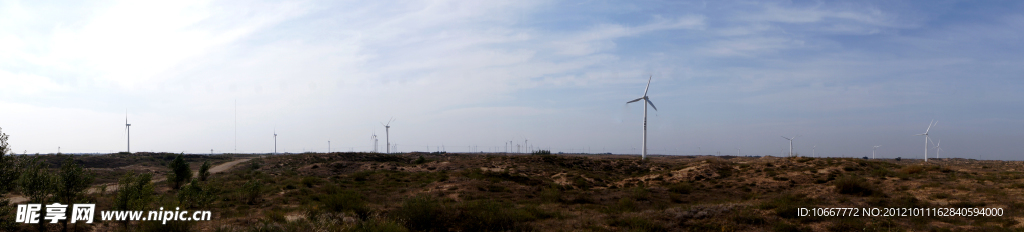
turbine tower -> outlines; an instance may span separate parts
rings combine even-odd
[[[875,159],[875,149],[879,148],[882,145],[875,145],[877,146],[873,146],[872,155],[872,159]]]
[[[642,160],[646,159],[647,149],[646,143],[647,127],[647,106],[648,104],[657,111],[656,107],[653,104],[649,99],[647,94],[649,89],[650,81],[651,83],[652,76],[650,76],[649,81],[646,88],[645,87],[645,92],[643,96],[639,98],[627,102],[627,104],[639,101],[644,99],[644,114],[642,146]]]
[[[941,141],[940,140],[935,143],[935,147],[934,147],[936,150],[936,156],[937,160],[939,158],[939,154],[941,150],[940,143],[941,145]]]
[[[127,153],[130,154],[130,128],[131,124],[128,123],[128,118],[127,109],[126,111],[126,122],[127,140]]]
[[[387,124],[381,123],[386,129],[386,137],[387,153],[391,154],[390,153],[391,146],[389,140],[389,130],[390,126],[389,125],[393,120],[393,118],[390,118]]]
[[[921,136],[921,135],[925,136],[925,161],[927,162],[928,147],[929,141],[929,135],[930,127],[931,127],[937,124],[937,122],[936,121],[932,121],[927,128],[925,133],[914,135],[917,136]]]
[[[277,153],[277,149],[276,138],[278,135],[276,133],[276,127],[274,130],[274,155],[278,154]]]
[[[371,136],[371,140],[372,140],[374,145],[373,152],[376,153],[378,152],[378,141],[377,137],[374,132]]]
[[[792,147],[793,140],[797,137],[795,136],[788,138],[784,136],[779,136],[784,138],[788,140],[789,140],[790,146],[790,148],[789,157],[793,157],[793,145]]]

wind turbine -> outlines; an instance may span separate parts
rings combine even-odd
[[[872,159],[875,159],[875,149],[879,148],[882,145],[875,145],[877,146],[873,146],[872,155]]]
[[[374,132],[371,136],[371,140],[373,141],[374,145],[373,152],[376,153],[378,152],[378,141],[377,137]]]
[[[127,109],[126,111],[126,122],[127,140],[127,153],[130,154],[130,128],[131,124],[128,123],[128,118]]]
[[[937,121],[931,121],[925,133],[914,135],[917,136],[921,136],[921,135],[925,136],[925,161],[927,162],[928,147],[929,141],[929,135],[930,127],[931,127],[937,124]]]
[[[278,135],[276,133],[276,127],[274,130],[274,155],[278,154],[277,153],[277,149],[276,138]]]
[[[650,76],[649,81],[646,88],[645,87],[645,92],[643,96],[639,98],[627,102],[627,104],[639,101],[644,99],[644,121],[643,125],[642,156],[642,160],[644,160],[646,156],[647,152],[646,140],[647,130],[647,106],[648,104],[657,111],[656,107],[653,104],[649,99],[647,94],[651,80],[652,80],[652,76]]]
[[[389,120],[387,124],[381,123],[386,129],[386,143],[388,147],[387,148],[387,153],[390,153],[390,148],[391,150],[389,139],[389,134],[390,122],[394,121],[393,120],[393,118],[389,119]]]
[[[783,136],[779,136],[784,138],[788,140],[789,140],[790,145],[790,149],[789,156],[792,157],[793,155],[793,145],[792,147],[793,140],[797,137],[795,136],[791,137],[793,138],[788,138]]]
[[[816,155],[816,151],[815,148],[816,150],[816,145],[815,145],[813,146],[812,147],[812,156],[817,157]]]
[[[941,145],[941,141],[940,140],[935,143],[935,147],[934,147],[936,150],[936,158],[939,158],[939,154],[941,150],[940,143]]]

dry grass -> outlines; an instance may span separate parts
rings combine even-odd
[[[308,153],[267,157],[223,173],[214,174],[206,184],[217,197],[208,210],[215,212],[214,221],[179,225],[193,230],[216,231],[645,231],[809,231],[887,230],[894,228],[916,231],[939,230],[1024,230],[1019,222],[1024,220],[1024,163],[954,159],[930,160],[929,164],[914,160],[901,161],[823,158],[675,157],[654,157],[643,163],[635,157],[607,155],[594,156],[466,154],[433,154],[421,153],[392,155],[359,153],[312,154]],[[810,207],[1002,207],[1007,214],[1002,217],[798,217],[798,209]],[[92,168],[113,174],[130,167],[155,173],[167,172],[163,153],[128,158],[139,163],[118,165],[109,163]],[[256,181],[261,183],[258,200],[250,201],[251,194],[240,194],[237,187]],[[232,157],[214,156],[189,156],[192,164],[229,161]],[[89,195],[103,211],[109,207],[109,195]],[[175,191],[167,188],[158,188],[159,199],[171,199]],[[107,160],[112,157],[82,157],[84,164],[100,163],[89,159]],[[162,200],[159,205],[174,205],[174,200]],[[143,223],[135,228],[154,228]]]

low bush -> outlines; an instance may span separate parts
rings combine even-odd
[[[835,186],[838,193],[865,196],[871,195],[876,192],[873,186],[872,186],[864,179],[859,176],[847,175],[837,178],[833,183]]]
[[[798,215],[798,208],[812,208],[814,204],[813,200],[801,194],[785,194],[764,202],[759,205],[759,209],[775,209],[777,216],[784,218],[796,218]]]
[[[421,195],[406,199],[403,203],[402,206],[392,212],[393,216],[403,221],[407,228],[417,231],[447,231],[451,225],[453,217],[452,212],[447,205],[440,200],[428,195]]]
[[[610,220],[609,225],[612,226],[621,228],[625,231],[668,231],[668,228],[662,225],[642,217],[632,216],[633,217],[614,218]]]
[[[367,206],[363,196],[362,195],[352,191],[341,191],[336,193],[331,194],[321,197],[321,201],[325,209],[334,212],[348,212],[353,213],[364,219],[368,217],[371,211]]]
[[[310,176],[306,176],[308,177],[303,177],[301,180],[301,184],[305,186],[310,188],[316,185],[319,185],[323,183],[323,180],[319,178]]]
[[[682,194],[688,194],[693,191],[693,188],[691,184],[687,182],[680,182],[668,186],[668,190],[671,192]]]

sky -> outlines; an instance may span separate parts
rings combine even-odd
[[[929,143],[929,157],[1021,160],[1024,128],[1024,1],[531,1],[101,1],[76,2],[0,1],[0,125],[15,153],[107,153],[127,150],[126,116],[130,127],[131,151],[203,153],[265,153],[276,152],[372,151],[375,133],[382,152],[388,140],[400,151],[490,152],[507,150],[508,143],[559,152],[639,154],[643,137],[644,105],[625,102],[642,96],[650,77],[649,97],[658,110],[647,109],[648,153],[676,155],[781,155],[789,150],[788,137],[795,136],[793,150],[802,156],[869,157],[875,145],[877,158],[925,158],[924,132],[932,120],[938,121],[928,136],[942,146],[939,154]],[[381,124],[393,119],[389,132]]]

